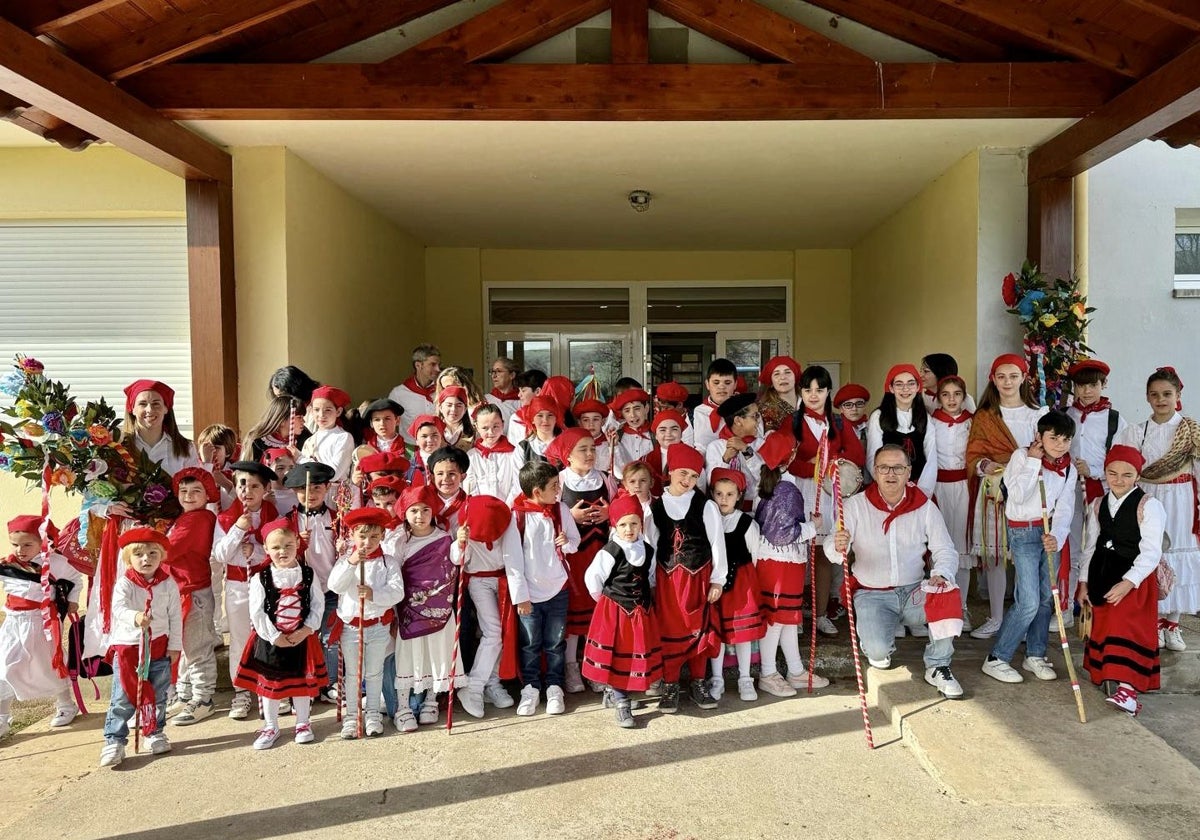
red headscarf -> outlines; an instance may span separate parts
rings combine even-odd
[[[165,384],[159,381],[146,379],[139,379],[127,386],[124,390],[126,397],[126,413],[132,413],[137,395],[143,392],[150,391],[158,393],[168,411],[173,410],[175,391]]]

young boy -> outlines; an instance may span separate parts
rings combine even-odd
[[[317,427],[313,435],[305,442],[297,463],[316,462],[324,463],[334,469],[334,481],[339,482],[348,479],[354,450],[354,440],[350,433],[341,427],[340,419],[350,403],[350,397],[345,391],[329,386],[323,386],[314,390],[310,406],[310,410]]]
[[[467,452],[459,448],[451,446],[443,446],[431,455],[428,461],[430,481],[437,493],[441,508],[433,511],[437,525],[449,533],[455,534],[460,524],[460,518],[467,500],[467,495],[462,488],[463,480],[470,463]]]
[[[168,533],[170,553],[164,564],[179,588],[182,614],[182,655],[175,686],[175,703],[168,705],[167,714],[173,716],[173,725],[188,726],[211,716],[217,675],[217,664],[214,648],[216,641],[214,630],[215,594],[212,587],[210,562],[217,517],[207,506],[219,500],[220,493],[212,475],[204,468],[190,467],[177,472],[173,479],[174,490],[183,512],[175,521]]]
[[[1076,426],[1070,417],[1059,411],[1050,411],[1038,420],[1036,436],[1028,448],[1015,450],[1004,472],[1004,484],[1007,489],[1008,542],[1015,572],[1014,605],[1006,611],[993,648],[982,667],[984,673],[1002,682],[1021,683],[1024,677],[1009,664],[1021,641],[1025,641],[1025,655],[1022,668],[1041,680],[1053,680],[1057,676],[1046,655],[1050,620],[1053,613],[1050,572],[1046,556],[1052,556],[1055,562],[1054,576],[1058,578],[1057,555],[1068,537],[1074,509],[1077,474],[1071,463],[1070,449]],[[1050,512],[1051,530],[1047,535],[1043,530],[1043,506],[1041,490],[1044,484],[1046,507]],[[1062,585],[1055,579],[1054,587]]]
[[[866,408],[870,398],[870,393],[864,386],[854,383],[846,383],[836,392],[833,402],[834,409],[840,412],[846,426],[857,434],[865,450],[866,438],[869,423]]]
[[[389,475],[373,479],[367,487],[367,506],[375,507],[390,511],[407,485],[400,476]]]
[[[652,452],[655,445],[648,421],[651,398],[649,394],[640,388],[632,388],[620,394],[613,402],[613,411],[624,421],[617,430],[614,445],[612,470],[614,475],[620,475],[627,464],[633,461],[641,459]]]
[[[1071,546],[1083,545],[1083,524],[1086,508],[1107,491],[1104,479],[1104,465],[1106,454],[1112,447],[1116,435],[1128,426],[1126,422],[1103,394],[1111,368],[1099,359],[1084,359],[1072,365],[1068,370],[1075,398],[1067,413],[1077,424],[1077,432],[1072,443],[1071,456],[1079,475],[1083,480],[1083,488],[1076,493],[1075,513],[1071,526]],[[1075,592],[1078,583],[1081,555],[1078,551],[1072,551],[1069,592]],[[1063,615],[1065,627],[1074,624],[1074,609],[1068,611]]]
[[[763,462],[757,451],[763,444],[764,440],[759,434],[760,413],[755,396],[751,394],[738,394],[725,399],[718,408],[719,415],[725,423],[729,433],[709,442],[704,461],[709,471],[722,467],[739,470],[746,477],[746,488],[742,504],[744,510],[752,510],[758,497],[758,488]]]
[[[412,462],[404,477],[409,484],[427,483],[429,479],[427,460],[432,454],[444,445],[444,439],[442,434],[443,422],[433,415],[420,415],[413,420],[408,429],[408,433],[415,440],[415,447],[412,454]]]
[[[601,471],[611,472],[614,453],[610,439],[610,432],[606,427],[606,422],[610,415],[609,407],[596,399],[587,399],[577,403],[570,409],[580,428],[584,429],[592,436],[596,454],[596,464]],[[615,423],[611,429],[617,428]]]
[[[477,409],[474,420],[476,435],[473,447],[467,454],[469,461],[465,486],[471,496],[486,494],[510,503],[520,491],[518,477],[520,468],[524,461],[524,456],[504,434],[505,424],[501,408],[489,403]]]
[[[655,413],[670,410],[678,413],[686,419],[689,415],[686,403],[690,395],[686,387],[679,383],[671,381],[661,383],[654,391],[654,407]],[[690,423],[684,422],[682,426],[683,430],[683,442],[695,446],[694,433]]]
[[[514,502],[514,515],[521,538],[521,553],[505,555],[504,559],[511,598],[518,612],[522,688],[517,715],[532,716],[539,705],[541,687],[546,684],[547,714],[564,714],[565,639],[569,589],[569,574],[564,555],[575,552],[579,545],[579,533],[569,509],[558,500],[560,482],[558,470],[547,462],[538,460],[524,464],[519,475],[522,493]],[[540,661],[545,654],[546,672],[543,680]]]
[[[230,507],[218,515],[214,536],[213,557],[224,566],[226,576],[224,606],[229,626],[230,644],[229,671],[231,681],[235,678],[238,660],[250,635],[249,580],[269,565],[259,534],[260,526],[279,517],[273,504],[265,498],[267,488],[276,474],[264,465],[251,461],[232,462],[236,498]],[[252,705],[252,698],[249,692],[237,690],[232,701],[229,717],[236,720],[247,719]]]
[[[403,578],[398,562],[380,548],[385,529],[392,521],[392,514],[377,508],[359,508],[346,514],[344,522],[353,539],[353,549],[336,563],[329,577],[329,589],[338,595],[337,614],[343,624],[341,642],[347,693],[341,738],[349,741],[358,737],[359,698],[356,687],[365,682],[364,732],[369,737],[381,735],[383,731],[380,703],[384,660],[393,646],[392,625],[395,615],[393,608],[404,596]],[[358,667],[360,644],[364,645],[362,675]]]
[[[0,563],[0,584],[8,597],[5,603],[6,617],[0,628],[0,739],[11,729],[11,708],[14,700],[29,700],[54,697],[55,713],[50,725],[55,728],[70,725],[78,712],[62,658],[62,645],[46,639],[44,629],[48,620],[52,629],[59,627],[68,614],[77,614],[82,575],[59,553],[42,554],[41,517],[20,516],[8,521],[8,533],[13,552]],[[48,565],[52,599],[47,603],[41,580],[44,563]],[[48,530],[52,540],[57,531]]]
[[[532,430],[526,422],[523,410],[540,392],[548,377],[543,371],[536,369],[530,369],[518,374],[515,380],[518,393],[518,406],[512,413],[507,422],[507,437],[515,446],[532,434]]]
[[[701,452],[706,452],[710,443],[719,438],[722,425],[717,408],[736,392],[737,368],[729,359],[717,358],[712,361],[706,371],[705,387],[708,394],[703,402],[695,407],[692,416],[692,426],[694,430],[694,447]]]
[[[125,532],[118,540],[126,572],[115,582],[112,599],[112,620],[109,647],[114,669],[110,704],[104,723],[105,746],[101,750],[100,766],[116,766],[124,760],[130,719],[148,736],[147,743],[151,754],[159,755],[170,751],[171,745],[164,731],[167,695],[173,666],[178,660],[182,647],[182,615],[178,586],[162,566],[171,545],[166,535],[149,528],[139,527]],[[138,676],[140,645],[144,634],[148,636],[149,677],[139,684]]]
[[[403,414],[403,408],[391,399],[383,398],[370,403],[363,414],[363,420],[366,427],[363,436],[363,443],[373,446],[380,452],[394,452],[402,455],[406,446],[399,428],[400,418]]]

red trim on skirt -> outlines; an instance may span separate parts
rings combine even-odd
[[[720,642],[715,625],[717,621],[715,610],[710,610],[707,600],[711,571],[711,561],[694,572],[678,565],[668,571],[658,568],[653,612],[661,635],[664,678],[668,681],[677,681],[685,661],[698,656],[713,657],[720,648]]]
[[[760,582],[753,563],[737,568],[732,589],[723,593],[717,605],[720,639],[725,644],[735,644],[759,640],[765,635],[766,627],[760,600]]]
[[[765,620],[773,624],[800,625],[802,621],[801,610],[804,604],[806,563],[793,563],[764,558],[757,562],[756,572],[759,584],[763,616]]]
[[[623,691],[643,691],[663,677],[662,645],[658,626],[653,612],[637,605],[628,613],[611,599],[602,595],[596,605],[588,632],[583,655],[582,672],[584,677]]]
[[[1085,646],[1084,666],[1095,685],[1107,680],[1127,683],[1140,693],[1160,688],[1160,661],[1158,647],[1158,592],[1156,578],[1152,574],[1115,606],[1093,603],[1093,620],[1089,638]]]
[[[315,697],[320,689],[325,687],[329,681],[324,662],[324,652],[318,634],[314,633],[304,640],[303,668],[285,671],[258,660],[254,654],[259,637],[252,632],[242,655],[233,684],[236,688],[248,690],[268,699],[282,699],[296,697]]]

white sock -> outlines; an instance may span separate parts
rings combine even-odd
[[[776,657],[784,625],[770,623],[767,627],[764,637],[759,641],[762,677],[777,673]]]
[[[279,715],[280,701],[276,699],[262,698],[262,706],[264,721],[264,729],[272,729],[278,731],[279,727]]]
[[[961,569],[956,572],[955,581],[960,590],[962,604],[965,612],[967,601],[967,595],[969,587],[971,570],[969,569]]]
[[[806,672],[800,653],[798,628],[794,625],[782,625],[783,631],[779,641],[784,653],[789,675],[793,676]]]
[[[724,665],[723,645],[722,647],[722,654],[715,657],[711,660],[711,670],[713,678],[721,678],[723,681],[724,675],[723,669]]]
[[[998,622],[1002,621],[1004,612],[1004,598],[1007,581],[1006,568],[998,563],[995,567],[989,567],[986,572],[988,587],[988,594],[991,613],[991,618]]]
[[[56,710],[78,711],[71,687],[68,685],[60,690],[56,695],[55,700]]]
[[[568,635],[566,638],[566,645],[565,658],[567,664],[578,663],[578,659],[579,635]]]
[[[752,650],[752,642],[735,643],[735,648],[740,678],[749,678],[750,674]]]
[[[1160,614],[1160,619],[1176,624],[1178,624],[1182,613],[1178,611],[1166,614]]]
[[[411,689],[397,689],[397,714],[402,714],[406,711],[410,711],[409,702],[411,694]]]
[[[309,723],[312,702],[312,698],[308,697],[296,697],[292,699],[292,707],[296,718],[295,722],[298,727]]]

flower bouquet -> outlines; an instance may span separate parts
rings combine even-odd
[[[1084,334],[1090,321],[1088,317],[1096,308],[1086,306],[1086,297],[1079,292],[1077,279],[1049,279],[1034,265],[1026,260],[1018,274],[1009,273],[1003,280],[1002,296],[1009,313],[1016,315],[1024,327],[1023,349],[1030,366],[1030,378],[1038,397],[1039,404],[1057,407],[1064,405],[1069,394],[1068,369],[1081,355],[1092,352],[1084,342]]]

